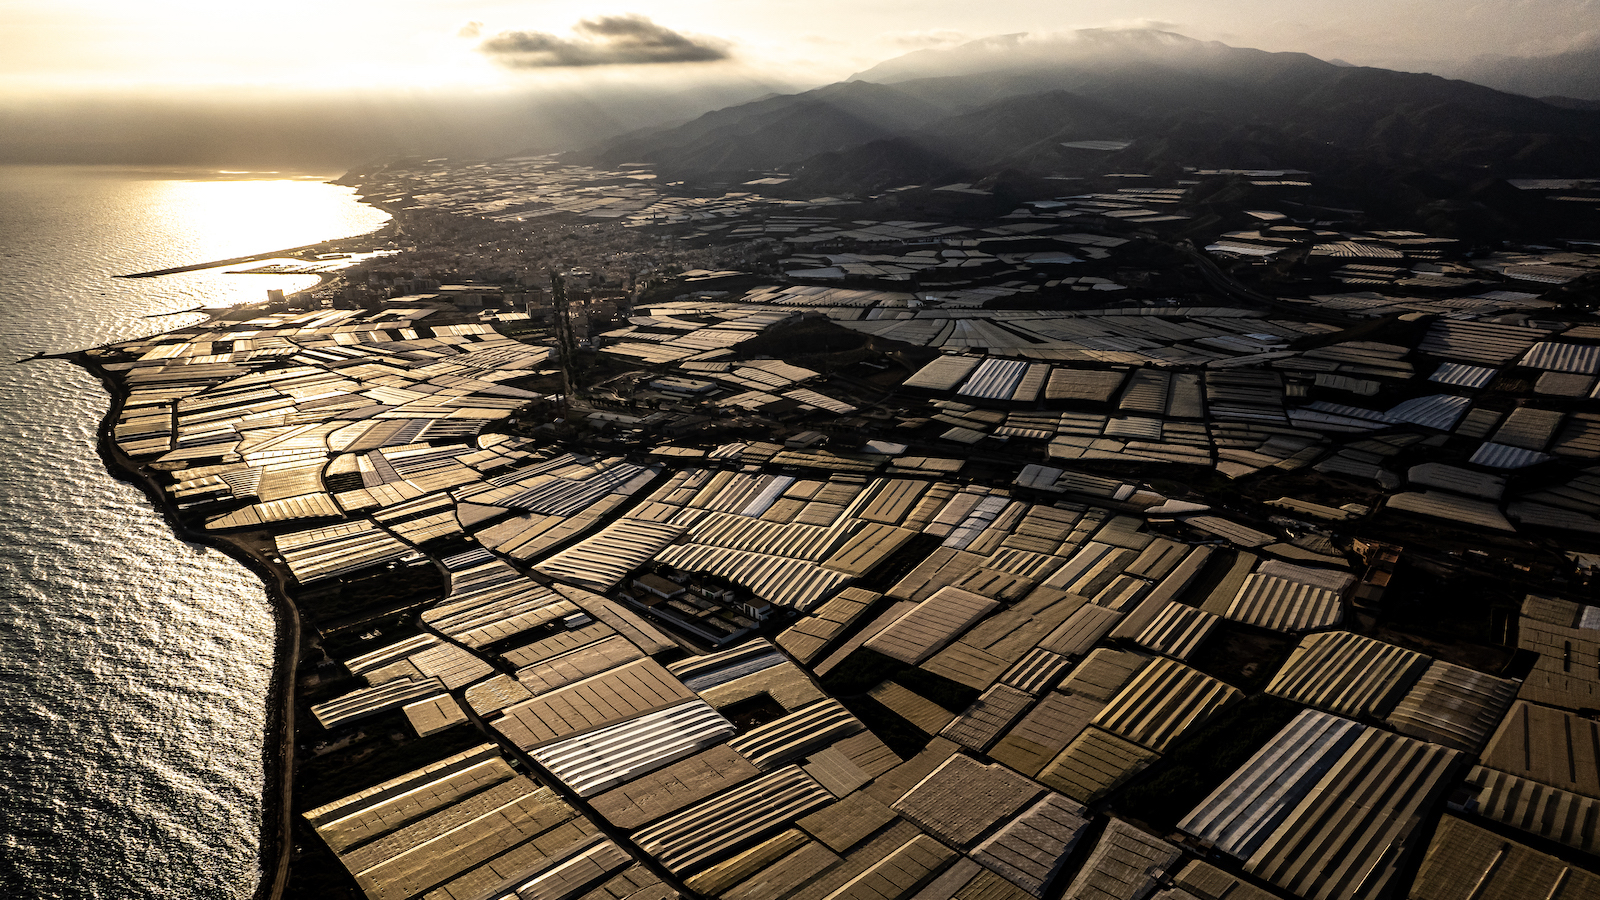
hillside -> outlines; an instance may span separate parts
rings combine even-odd
[[[1450,73],[1457,77],[1504,91],[1538,97],[1551,96],[1600,103],[1600,45],[1557,54],[1530,57],[1486,56],[1469,59]]]
[[[1091,31],[1049,40],[1011,34],[949,49],[911,53],[824,88],[719,110],[683,125],[617,140],[588,154],[600,162],[648,161],[671,177],[715,180],[775,169],[796,175],[795,190],[862,193],[945,178],[975,182],[1008,171],[1032,177],[1077,176],[1169,166],[1314,169],[1336,178],[1372,179],[1375,174],[1425,171],[1436,177],[1468,181],[1488,176],[1565,176],[1588,170],[1600,156],[1600,115],[1435,76],[1335,65],[1298,53],[1266,53],[1154,31]],[[1064,142],[1129,141],[1121,150],[1071,148]]]

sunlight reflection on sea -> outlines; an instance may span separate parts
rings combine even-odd
[[[227,275],[218,270],[148,279],[112,279],[113,275],[280,249],[374,230],[387,216],[356,201],[352,191],[305,178],[232,180],[110,168],[0,167],[0,475],[0,793],[0,895],[21,897],[238,898],[250,896],[257,883],[264,721],[276,628],[260,580],[225,555],[178,540],[140,490],[110,478],[94,449],[95,432],[109,400],[97,381],[65,362],[16,360],[140,336],[197,320],[193,315],[145,318],[154,313],[261,300],[269,287],[295,291],[316,283],[313,276]]]

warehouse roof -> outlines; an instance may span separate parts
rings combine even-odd
[[[1089,825],[1082,806],[1058,794],[1049,793],[1006,823],[973,850],[970,856],[1033,896],[1041,897]]]
[[[693,806],[634,834],[636,843],[675,873],[700,868],[781,830],[790,822],[831,802],[833,796],[797,766],[790,766],[761,777]]]
[[[1066,890],[1065,900],[1121,900],[1144,896],[1153,888],[1156,882],[1181,855],[1180,849],[1119,819],[1113,818],[1077,876]]]
[[[894,811],[870,795],[859,791],[799,820],[797,824],[836,852],[845,852],[896,818]]]
[[[994,600],[954,587],[944,587],[915,607],[909,610],[867,641],[864,646],[909,664],[917,664],[933,654],[998,605]]]
[[[1228,619],[1273,630],[1295,632],[1332,627],[1342,619],[1341,593],[1337,591],[1264,573],[1250,574],[1225,614]]]
[[[1429,517],[1505,532],[1515,531],[1496,505],[1485,501],[1469,499],[1443,491],[1427,490],[1428,491],[1398,493],[1390,496],[1385,503],[1386,507]]]
[[[956,853],[928,835],[918,835],[867,867],[862,872],[828,895],[829,900],[879,900],[879,898],[903,896],[932,874],[942,868]]]
[[[1156,759],[1159,754],[1101,729],[1091,726],[1084,729],[1052,760],[1037,775],[1039,782],[1081,803],[1092,803],[1132,777]]]
[[[1518,649],[1534,651],[1539,657],[1519,692],[1520,698],[1534,702],[1574,709],[1594,708],[1600,705],[1600,667],[1581,664],[1585,660],[1600,659],[1600,630],[1580,627],[1577,617],[1580,607],[1561,601],[1553,602],[1530,595],[1525,600],[1518,630]],[[1559,618],[1563,612],[1572,614],[1571,625],[1557,624],[1549,620]]]
[[[1472,789],[1464,808],[1487,818],[1592,854],[1600,854],[1600,801],[1524,778],[1480,766],[1472,768],[1465,782]]]
[[[1039,797],[1043,791],[1040,785],[998,764],[983,764],[962,753],[950,757],[891,805],[893,809],[953,846],[968,848],[1002,821],[1010,818]]]
[[[1165,606],[1134,639],[1136,643],[1157,653],[1179,660],[1188,659],[1214,630],[1219,622],[1219,618],[1195,608],[1177,602],[1167,602]]]
[[[1440,821],[1412,888],[1412,896],[1421,898],[1442,897],[1470,897],[1474,900],[1521,900],[1532,896],[1546,900],[1568,900],[1600,896],[1600,876],[1514,841],[1508,841],[1497,834],[1447,814]]]
[[[728,745],[762,768],[772,768],[802,757],[864,730],[864,726],[838,701],[828,698],[811,704],[772,721],[749,730],[730,741]]]
[[[1298,803],[1318,783],[1341,755],[1367,727],[1352,721],[1313,710],[1304,710],[1178,824],[1180,829],[1216,846],[1217,850],[1238,858],[1249,858],[1282,823]]]
[[[596,812],[620,828],[631,829],[679,810],[690,804],[726,790],[760,773],[758,768],[726,745],[720,745],[651,772],[591,798],[589,802]]]
[[[1435,660],[1389,716],[1388,722],[1401,733],[1471,753],[1476,751],[1504,714],[1519,686],[1516,682],[1492,676],[1446,662]]]
[[[559,740],[673,706],[694,698],[693,693],[657,663],[649,659],[640,659],[507,708],[501,717],[493,722],[494,727],[524,750],[531,750]]]
[[[543,746],[530,754],[563,784],[580,796],[588,797],[725,740],[735,732],[735,726],[702,700],[694,699],[657,712],[649,713]]]
[[[1092,724],[1159,752],[1164,751],[1187,729],[1204,722],[1227,705],[1244,696],[1236,689],[1173,660],[1161,658],[1144,667],[1108,704],[1093,720]]]
[[[483,744],[307,812],[303,815],[336,852],[378,836],[474,793],[512,778],[515,774],[494,744]]]
[[[1308,636],[1302,639],[1268,687],[1268,693],[1351,717],[1386,715],[1426,669],[1429,661],[1425,656],[1396,646],[1346,632],[1328,632]]]
[[[525,776],[518,776],[372,841],[342,853],[341,859],[371,900],[400,900],[440,886],[476,885],[479,890],[506,890],[553,864],[570,849],[591,841],[596,829],[548,788],[540,787]]]
[[[1060,690],[1086,696],[1106,703],[1121,690],[1153,658],[1141,652],[1102,648],[1093,651],[1072,669],[1069,675],[1059,686]]]
[[[1412,467],[1407,474],[1408,480],[1413,483],[1452,491],[1489,500],[1500,500],[1507,482],[1503,476],[1491,475],[1440,463],[1424,463]]]
[[[606,590],[621,582],[628,573],[641,566],[682,535],[682,529],[669,525],[637,520],[625,519],[606,527],[596,534],[536,565],[535,569],[547,575],[598,590]]]
[[[989,751],[991,757],[1025,774],[1035,774],[1058,753],[1100,713],[1106,702],[1077,693],[1053,692],[1045,697]]]
[[[1455,751],[1370,728],[1362,732],[1331,768],[1246,861],[1246,870],[1308,900],[1333,900],[1337,898],[1374,898],[1386,892],[1398,877],[1403,859],[1430,806],[1445,787],[1460,754]]]
[[[1568,712],[1518,701],[1501,723],[1482,756],[1482,764],[1501,771],[1595,798],[1600,798],[1600,723]]]
[[[1122,617],[1120,612],[1094,604],[1086,604],[1079,608],[1041,640],[1038,645],[1042,649],[1065,656],[1079,656],[1085,654],[1111,630]]]
[[[1197,900],[1280,900],[1279,895],[1259,888],[1237,876],[1224,871],[1202,860],[1191,860],[1173,879],[1174,885]],[[1189,900],[1182,893],[1169,898],[1164,895],[1156,895],[1157,900]]]
[[[955,718],[955,713],[914,692],[895,682],[886,680],[870,689],[866,694],[918,729],[929,734],[941,733]]]

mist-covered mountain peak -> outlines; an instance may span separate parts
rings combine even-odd
[[[1141,64],[1185,65],[1193,64],[1242,51],[1217,42],[1202,42],[1177,33],[1151,28],[1108,29],[1100,28],[1061,32],[1017,33],[986,37],[952,47],[918,50],[886,61],[851,76],[847,81],[865,81],[886,84],[916,79],[1035,70],[1043,68]]]

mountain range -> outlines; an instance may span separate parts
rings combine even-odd
[[[1496,55],[1473,57],[1448,70],[1452,76],[1504,91],[1542,98],[1564,105],[1575,105],[1591,109],[1600,109],[1600,46],[1589,46],[1555,54],[1529,57]]]
[[[795,192],[869,194],[902,185],[942,181],[977,183],[1003,178],[1081,177],[1114,172],[1181,171],[1182,167],[1310,170],[1341,184],[1378,185],[1419,177],[1465,185],[1488,178],[1572,176],[1591,172],[1600,156],[1600,113],[1434,76],[1336,64],[1298,53],[1275,53],[1204,42],[1160,30],[1085,30],[1058,36],[1008,35],[902,56],[825,87],[716,110],[679,126],[634,132],[581,154],[598,163],[652,162],[669,178],[730,181],[753,172],[785,172]]]

